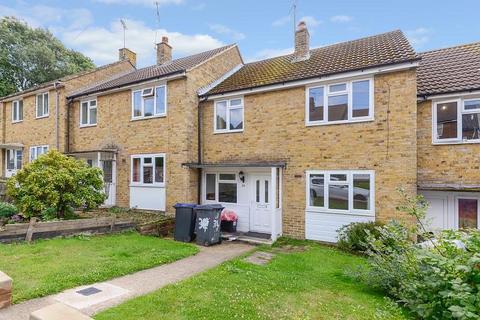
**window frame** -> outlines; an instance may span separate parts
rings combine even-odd
[[[305,125],[310,126],[331,125],[338,124],[374,121],[374,107],[375,103],[374,98],[374,77],[368,77],[366,78],[343,79],[315,84],[305,86]],[[353,117],[353,83],[361,82],[364,81],[369,81],[369,115],[361,117]],[[347,115],[347,119],[345,120],[328,121],[328,97],[347,95],[347,106],[348,110]],[[309,109],[309,103],[310,89],[315,89],[317,88],[323,88],[323,120],[310,120]],[[342,91],[331,92],[330,87],[342,84],[346,84],[346,90]]]
[[[375,216],[375,171],[371,170],[308,170],[306,173],[306,211],[313,212],[330,213],[352,215]],[[353,209],[354,202],[353,175],[370,175],[370,209],[366,210],[362,209]],[[329,185],[348,185],[349,196],[348,197],[348,210],[336,209],[332,209],[328,208],[329,204]],[[324,174],[324,207],[310,206],[310,175],[320,175]],[[335,183],[330,184],[330,175],[343,174],[347,175],[347,181],[335,181]]]
[[[142,120],[155,118],[166,117],[167,114],[168,104],[167,98],[168,94],[167,95],[168,88],[166,83],[164,84],[154,86],[132,89],[131,94],[131,121],[138,120]],[[157,98],[156,93],[157,89],[164,87],[164,94],[165,108],[164,112],[160,113],[156,113],[157,107]],[[145,98],[151,98],[152,96],[154,101],[153,110],[153,116],[145,116],[144,102]],[[134,96],[136,92],[140,92],[141,104],[141,111],[142,115],[138,116],[135,116],[135,101]],[[149,89],[153,90],[151,94],[144,94],[144,91]]]
[[[459,97],[452,99],[441,99],[432,101],[432,110],[431,108],[432,116],[432,144],[442,145],[443,144],[463,144],[480,143],[480,139],[463,140],[463,121],[462,116],[466,114],[480,114],[480,109],[466,110],[465,107],[465,102],[472,101],[480,100],[480,97],[473,98],[469,97],[467,98]],[[442,104],[451,103],[453,102],[457,103],[457,138],[439,139],[437,136],[437,105]]]
[[[94,99],[81,100],[80,103],[80,112],[79,125],[81,128],[86,127],[96,126],[98,122],[98,103],[97,98],[92,98]],[[82,123],[83,113],[82,103],[87,103],[87,123]],[[91,123],[90,114],[91,109],[96,109],[97,117],[96,116],[96,121],[95,123]],[[95,101],[95,106],[93,107],[91,106],[91,102],[92,102]]]
[[[165,187],[166,183],[166,168],[167,164],[166,159],[166,153],[156,153],[154,154],[137,154],[131,155],[130,168],[130,186],[137,187]],[[144,167],[144,158],[152,158],[152,164],[148,166],[153,167],[152,183],[144,183],[143,169]],[[162,157],[163,159],[163,182],[155,182],[155,158]],[[133,182],[133,172],[134,174],[133,167],[134,159],[140,159],[140,182]]]
[[[206,203],[219,203],[234,204],[238,204],[239,189],[238,180],[238,174],[235,172],[222,171],[220,172],[205,172],[202,180],[204,181],[202,191],[203,189],[203,193],[202,200]],[[227,183],[236,184],[237,188],[236,193],[237,202],[220,202],[219,199],[219,184],[222,183]],[[215,175],[215,199],[213,200],[209,200],[206,198],[207,194],[207,180],[206,178],[208,174]],[[225,175],[223,174],[228,174],[235,175],[235,179],[233,180],[222,180],[220,179],[220,175]]]
[[[48,91],[46,92],[40,93],[35,96],[35,104],[36,106],[35,111],[36,119],[38,119],[45,118],[49,116],[49,110],[50,110],[49,106],[50,102],[49,93]],[[42,98],[42,115],[39,116],[39,112],[38,97],[41,96]],[[48,102],[45,106],[45,95],[47,98],[47,102]],[[45,111],[46,109],[46,113]]]
[[[18,123],[23,121],[23,99],[18,99],[20,100],[16,100],[12,101],[12,123]],[[22,107],[21,118],[20,116],[20,102],[22,103]],[[14,114],[15,116],[15,109],[18,109],[16,110],[17,116],[19,118],[15,119]]]
[[[51,149],[49,149],[49,145],[38,145],[34,146],[31,146],[29,149],[29,162],[33,162],[34,160],[38,159],[38,157],[46,153]],[[37,153],[38,148],[46,149],[45,151],[40,154]],[[32,152],[32,150],[35,150],[35,152]],[[34,158],[33,156],[34,154]]]
[[[229,133],[243,132],[245,128],[244,103],[244,96],[238,96],[226,99],[219,99],[214,101],[214,113],[213,115],[214,119],[213,124],[214,122],[214,134]],[[217,129],[217,105],[222,102],[226,102],[226,129]],[[230,129],[230,110],[242,109],[242,129]],[[239,100],[241,101],[240,105],[231,106],[231,100]]]

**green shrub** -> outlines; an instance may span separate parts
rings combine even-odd
[[[40,157],[17,172],[15,176],[8,179],[7,184],[7,195],[11,197],[16,206],[26,218],[38,217],[44,220],[59,218],[64,218],[72,212],[73,208],[81,208],[89,209],[97,207],[105,201],[101,169],[88,167],[84,162],[62,154],[55,149]]]
[[[340,249],[350,252],[364,252],[368,249],[367,238],[368,234],[378,235],[377,226],[383,226],[383,223],[377,222],[359,222],[355,223],[352,223],[344,226],[338,230],[338,245]]]
[[[369,261],[369,268],[363,272],[362,276],[370,285],[384,290],[391,296],[405,305],[419,319],[480,319],[480,231],[476,230],[462,231],[448,231],[438,234],[435,239],[428,238],[427,242],[421,246],[413,241],[415,234],[427,234],[422,223],[427,207],[422,196],[410,197],[404,193],[404,202],[399,208],[417,219],[418,223],[417,227],[409,229],[396,222],[391,222],[382,227],[376,227],[377,233],[369,233],[367,238]]]
[[[5,202],[0,202],[0,219],[3,218],[10,218],[14,215],[18,213],[18,210],[13,204]]]

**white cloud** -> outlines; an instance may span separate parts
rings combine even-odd
[[[85,54],[93,59],[98,64],[108,63],[116,60],[117,50],[123,46],[123,31],[119,22],[113,21],[108,28],[102,27],[90,27],[79,33],[75,31],[66,32],[62,34],[62,39],[66,45],[81,51]],[[140,66],[155,64],[155,40],[156,30],[145,25],[142,21],[132,20],[125,20],[128,27],[126,34],[126,46],[137,53],[137,61]],[[167,36],[169,39],[169,43],[173,48],[173,52],[175,56],[181,56],[193,54],[218,47],[224,45],[221,41],[207,34],[196,34],[190,35],[177,32],[160,29],[157,33],[157,40],[162,36]]]
[[[160,6],[161,5],[167,5],[172,4],[176,5],[181,4],[185,1],[183,0],[93,0],[100,3],[103,3],[109,5],[113,4],[118,5],[139,5],[153,7],[155,6],[155,2],[158,2]]]
[[[288,48],[278,49],[270,48],[264,49],[259,51],[252,57],[246,60],[249,62],[253,61],[262,60],[279,56],[290,54],[294,51],[293,47]]]
[[[354,19],[350,16],[346,15],[335,15],[330,18],[330,21],[336,23],[344,23],[352,21]]]
[[[301,18],[300,17],[299,21],[304,21],[307,25],[308,28],[314,28],[321,24],[323,22],[321,21],[316,19],[315,17],[311,16],[305,16]]]
[[[245,39],[245,34],[234,30],[224,25],[220,24],[212,24],[209,26],[211,30],[219,34],[227,35],[236,41]]]
[[[430,36],[432,32],[430,29],[424,27],[420,27],[413,30],[407,30],[406,33],[407,37],[411,43],[413,47],[418,48],[420,48],[425,44],[430,41]]]
[[[284,16],[272,22],[272,26],[277,27],[283,26],[291,21],[291,16]]]

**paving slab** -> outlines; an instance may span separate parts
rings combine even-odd
[[[67,290],[59,294],[31,300],[15,305],[0,311],[0,320],[28,320],[30,313],[61,301],[71,306],[85,314],[91,316],[105,309],[110,308],[135,297],[147,294],[168,285],[188,278],[194,275],[212,268],[226,261],[253,250],[254,246],[243,243],[225,243],[209,247],[200,247],[200,253],[169,264],[163,265],[114,279],[104,282],[80,287]],[[91,287],[107,290],[109,293],[103,296],[99,292],[89,295],[92,297],[99,293],[98,298],[87,299],[71,300],[74,293]],[[88,292],[96,290],[89,290]]]

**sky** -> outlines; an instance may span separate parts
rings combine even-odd
[[[237,43],[246,62],[293,52],[293,0],[93,0],[75,1],[70,0],[54,1],[0,0],[0,16],[14,16],[25,21],[31,26],[47,28],[67,46],[89,56],[98,66],[118,60],[118,49],[123,47],[123,32],[120,18],[126,22],[126,47],[137,53],[138,67],[155,64],[155,42],[167,35],[173,48],[174,59],[232,43]],[[423,51],[480,41],[480,22],[478,15],[480,8],[480,0],[402,0],[398,1],[380,0],[296,0],[296,19],[306,21],[311,37],[311,47],[318,47],[398,29],[403,31],[417,51]],[[159,3],[158,18],[155,1]]]

